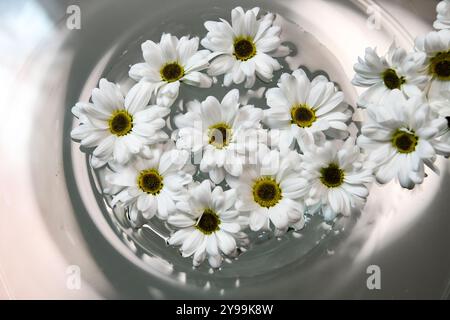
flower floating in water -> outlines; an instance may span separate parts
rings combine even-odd
[[[432,32],[422,37],[416,38],[416,49],[426,54],[427,59],[426,62],[426,72],[432,79],[430,86],[430,92],[435,93],[439,93],[450,92],[450,30],[443,30],[436,32]]]
[[[202,102],[195,101],[188,104],[188,112],[175,117],[175,124],[179,129],[177,137],[177,147],[190,150],[195,154],[201,153],[200,170],[208,173],[213,181],[218,184],[222,182],[226,175],[238,176],[242,174],[243,166],[246,162],[246,154],[250,147],[257,148],[257,138],[258,131],[261,127],[260,122],[262,118],[262,110],[250,105],[239,107],[239,91],[235,89],[227,93],[221,102],[211,96]]]
[[[202,88],[209,88],[212,84],[212,79],[205,74],[200,72],[208,67],[208,57],[210,53],[208,50],[198,50],[199,40],[197,37],[191,39],[186,36],[179,39],[171,34],[166,33],[161,36],[161,41],[157,44],[150,40],[148,40],[142,44],[143,55],[145,62],[136,64],[132,66],[129,72],[130,78],[140,82],[136,85],[137,90],[142,91],[150,95],[152,92],[156,92],[157,104],[166,107],[170,107],[178,97],[180,86],[181,83]]]
[[[358,101],[359,107],[367,107],[373,104],[378,104],[393,90],[401,90],[405,96],[410,97],[421,93],[421,91],[425,86],[428,80],[427,76],[421,73],[426,56],[422,53],[416,52],[408,54],[404,49],[396,47],[394,42],[385,57],[380,57],[373,48],[367,48],[364,60],[360,57],[358,62],[354,67],[356,74],[352,82],[356,86],[369,88],[359,97]]]
[[[385,100],[384,104],[372,109],[368,110],[370,120],[363,125],[362,134],[358,139],[358,144],[368,152],[370,160],[376,164],[375,172],[377,180],[381,183],[387,183],[397,177],[402,187],[411,189],[417,184],[421,184],[425,176],[425,165],[435,170],[434,163],[437,155],[450,156],[450,145],[438,139],[448,131],[446,118],[436,117],[432,114],[428,104],[424,100],[422,96],[406,99],[399,90],[394,90]]]
[[[314,143],[314,136],[318,133],[324,133],[330,137],[339,138],[344,138],[348,135],[346,122],[351,118],[351,112],[347,104],[343,103],[344,97],[343,93],[336,89],[334,83],[330,82],[323,76],[316,76],[311,83],[303,70],[299,69],[291,74],[283,74],[278,84],[278,88],[269,89],[266,94],[267,103],[270,108],[265,111],[264,122],[268,125],[270,129],[276,129],[280,130],[279,142],[281,150],[289,147],[296,139],[301,147],[305,143]]]
[[[319,205],[326,220],[333,220],[337,214],[350,215],[352,209],[361,209],[364,205],[369,192],[367,185],[371,183],[373,179],[372,169],[364,162],[364,155],[360,153],[360,148],[356,146],[354,138],[349,138],[344,142],[339,140],[327,141],[321,146],[315,146],[305,149],[301,164],[302,170],[302,176],[306,178],[308,182],[307,186],[308,192],[305,203],[309,206],[314,206]]]
[[[139,153],[143,147],[157,143],[168,139],[168,135],[161,130],[165,127],[164,117],[168,115],[168,111],[158,106],[149,106],[136,91],[130,92],[124,97],[118,86],[102,78],[99,83],[99,88],[95,88],[92,92],[92,103],[86,103],[78,102],[72,109],[73,114],[80,119],[80,125],[72,130],[71,135],[73,139],[80,140],[83,147],[94,148],[92,166],[99,167],[110,161],[114,161],[120,164],[125,164],[131,156]]]
[[[231,255],[235,253],[238,243],[245,241],[244,235],[240,232],[242,223],[245,223],[245,219],[241,219],[238,211],[235,210],[234,206],[236,199],[236,190],[231,190],[223,191],[222,187],[216,187],[211,191],[211,184],[208,180],[203,182],[190,190],[189,194],[184,200],[177,203],[178,213],[169,216],[168,223],[180,229],[171,236],[167,242],[171,245],[181,245],[180,249],[184,257],[193,256],[193,262],[194,266],[200,265],[207,257],[210,265],[214,268],[218,268],[221,264],[223,259],[222,255]]]
[[[275,14],[269,13],[258,19],[259,8],[254,8],[245,12],[240,6],[232,10],[231,15],[232,19],[231,24],[224,20],[218,21],[206,21],[205,26],[208,31],[207,36],[200,42],[204,47],[212,51],[212,55],[215,59],[211,63],[208,73],[213,76],[225,74],[224,79],[224,85],[228,86],[232,83],[240,84],[245,81],[245,87],[250,88],[255,84],[256,76],[265,81],[270,81],[273,77],[273,72],[278,70],[282,67],[277,60],[273,58],[282,47],[280,38],[281,28],[273,25]]]
[[[113,197],[112,204],[121,203],[129,206],[129,216],[134,225],[138,226],[145,222],[148,222],[155,214],[161,219],[166,220],[171,213],[176,212],[175,203],[185,194],[187,185],[192,182],[192,175],[194,171],[189,161],[190,157],[188,152],[175,149],[173,143],[169,142],[165,144],[159,144],[147,150],[142,157],[136,157],[126,166],[113,168],[114,172],[106,176],[106,181],[113,186],[119,187],[119,191]]]
[[[266,230],[270,230],[272,223],[277,234],[281,234],[285,232],[291,227],[297,230],[303,228],[304,222],[304,210],[303,197],[306,192],[306,185],[307,181],[301,177],[298,168],[300,160],[300,155],[294,151],[288,151],[281,153],[275,150],[269,150],[268,148],[261,147],[259,151],[257,164],[247,166],[239,178],[230,179],[229,184],[237,190],[238,198],[236,205],[237,210],[249,214],[249,225],[252,231]]]

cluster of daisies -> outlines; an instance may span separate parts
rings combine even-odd
[[[158,44],[150,40],[142,44],[143,62],[131,66],[129,76],[137,83],[126,93],[120,86],[103,79],[92,92],[91,103],[76,103],[71,112],[79,119],[79,125],[72,130],[72,138],[80,142],[84,151],[89,153],[91,167],[104,171],[106,184],[103,192],[112,199],[111,205],[124,207],[132,227],[139,228],[153,219],[163,220],[171,233],[167,243],[179,247],[183,257],[192,257],[194,266],[198,266],[206,259],[213,268],[219,268],[225,256],[236,257],[239,248],[248,244],[247,232],[272,232],[278,236],[304,227],[309,215],[320,214],[328,221],[362,208],[369,194],[368,186],[375,178],[383,184],[397,177],[403,187],[412,188],[423,181],[425,165],[435,170],[436,155],[450,155],[450,145],[446,116],[450,116],[449,96],[450,64],[450,5],[448,0],[438,6],[439,16],[435,26],[442,30],[417,39],[417,51],[411,54],[393,46],[385,57],[379,57],[373,49],[367,49],[366,55],[356,66],[355,85],[370,87],[359,99],[359,106],[367,109],[368,117],[358,138],[349,134],[353,111],[344,101],[344,94],[323,75],[312,79],[301,69],[279,75],[276,84],[266,92],[265,106],[241,105],[239,89],[231,89],[222,97],[208,96],[204,101],[192,100],[182,112],[175,108],[179,93],[185,85],[210,89],[221,77],[224,87],[241,84],[247,89],[253,88],[257,78],[267,83],[274,82],[274,73],[282,68],[278,58],[289,55],[289,49],[280,42],[281,28],[274,23],[275,15],[270,13],[261,14],[259,8],[244,11],[240,6],[231,11],[231,20],[208,21],[204,24],[207,32],[203,39],[186,36],[179,38],[170,34],[163,34]]]
[[[370,160],[375,164],[374,173],[378,182],[385,183],[397,178],[402,187],[410,189],[423,182],[425,175],[425,165],[437,173],[438,169],[435,165],[437,155],[448,157],[450,153],[450,136],[449,132],[450,118],[450,0],[440,2],[437,8],[438,16],[433,26],[438,30],[416,39],[414,52],[407,52],[393,44],[385,56],[379,56],[373,48],[366,48],[365,58],[360,58],[354,68],[356,75],[352,84],[368,88],[359,98],[359,107],[367,109],[367,119],[361,130],[361,134],[358,138],[358,145],[364,149]]]

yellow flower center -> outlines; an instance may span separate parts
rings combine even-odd
[[[184,68],[177,62],[172,62],[166,64],[161,68],[160,73],[163,80],[170,83],[170,82],[174,82],[182,78],[185,74]]]
[[[256,55],[256,47],[252,39],[248,37],[239,37],[235,39],[234,44],[234,55],[237,59],[242,61],[246,61],[252,58]]]
[[[144,192],[148,194],[156,195],[159,194],[162,189],[164,185],[163,182],[163,178],[156,169],[148,169],[141,171],[137,179],[137,183],[140,189]]]
[[[329,188],[335,188],[340,186],[343,184],[345,175],[343,170],[337,165],[333,163],[326,167],[322,168],[320,171],[321,174],[320,179],[322,183],[323,184]]]
[[[382,77],[386,87],[392,90],[396,89],[400,89],[401,87],[406,81],[404,77],[399,77],[394,69],[388,69],[383,73]]]
[[[414,152],[418,143],[419,138],[413,133],[415,132],[409,132],[398,129],[393,135],[392,138],[392,145],[396,148],[399,153],[403,153],[406,154]]]
[[[118,110],[114,111],[108,122],[110,132],[118,136],[122,136],[126,135],[131,132],[131,131],[133,127],[133,117],[125,110]]]
[[[316,120],[316,118],[315,111],[305,104],[302,104],[298,105],[294,105],[291,109],[291,123],[295,124],[300,127],[304,128],[309,127],[313,126],[312,125]]]
[[[269,208],[275,206],[282,198],[282,191],[279,185],[273,178],[269,177],[262,177],[254,182],[253,189],[253,193],[254,201],[262,207]]]
[[[432,59],[431,57],[429,69],[430,74],[436,76],[439,80],[446,81],[450,80],[450,51],[446,51],[448,52],[441,52],[437,54]]]
[[[203,233],[207,235],[212,234],[212,233],[217,231],[221,228],[219,228],[221,222],[219,217],[214,210],[210,209],[205,209],[203,213],[197,223],[196,228]]]

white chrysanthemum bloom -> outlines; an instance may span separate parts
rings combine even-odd
[[[437,29],[450,29],[450,0],[444,0],[439,3],[437,7],[437,11],[438,15],[437,14],[437,19],[434,23],[434,28]]]
[[[165,220],[172,213],[176,210],[175,203],[185,195],[186,191],[186,186],[192,181],[193,167],[189,162],[190,156],[187,151],[179,150],[174,147],[173,143],[169,142],[165,144],[159,144],[151,148],[147,148],[141,157],[136,157],[126,166],[113,168],[115,172],[107,175],[105,178],[110,187],[107,189],[114,190],[121,190],[113,196],[112,206],[119,202],[128,206],[129,210],[129,216],[132,223],[137,226],[151,219],[155,214],[161,219]],[[117,186],[121,189],[113,188],[110,186]]]
[[[178,130],[176,143],[178,148],[192,151],[196,156],[203,153],[200,163],[200,170],[209,173],[211,179],[217,184],[223,181],[226,175],[239,176],[246,161],[245,153],[257,148],[257,130],[261,127],[260,123],[263,114],[262,110],[250,105],[239,107],[239,91],[235,89],[227,93],[221,102],[211,96],[207,97],[203,102],[193,101],[187,104],[188,113],[177,115],[174,120]]]
[[[426,71],[432,78],[430,90],[432,92],[438,93],[443,92],[450,92],[450,30],[442,30],[437,32],[432,32],[422,37],[418,37],[416,40],[416,49],[425,53],[427,57],[426,64]]]
[[[322,146],[312,146],[304,151],[301,167],[303,169],[302,174],[308,181],[307,189],[309,190],[306,201],[306,205],[314,207],[318,205],[321,209],[323,215],[326,220],[333,220],[339,213],[348,217],[351,213],[352,209],[361,209],[365,203],[369,193],[367,185],[373,181],[372,169],[366,164],[358,146],[356,146],[354,138],[349,138],[344,142],[340,140],[326,141]]]
[[[396,89],[385,99],[384,105],[368,110],[369,120],[362,126],[362,134],[358,139],[359,146],[366,150],[371,161],[376,164],[375,171],[377,180],[381,183],[387,183],[397,177],[402,187],[412,189],[415,185],[423,182],[425,174],[424,164],[436,171],[434,164],[437,155],[450,156],[450,145],[440,139],[447,131],[447,122],[445,118],[437,118],[421,95],[407,99]]]
[[[226,21],[222,19],[218,22],[214,21],[206,21],[205,26],[208,31],[206,37],[201,40],[201,44],[206,48],[212,51],[211,57],[216,57],[211,63],[208,73],[213,76],[225,74],[224,79],[224,85],[229,86],[232,82],[239,84],[246,80],[245,87],[249,88],[253,86],[257,76],[264,81],[270,81],[273,76],[273,72],[280,69],[281,66],[274,56],[278,56],[281,51],[288,52],[288,50],[280,50],[280,48],[286,49],[286,47],[282,46],[280,37],[281,29],[279,26],[273,26],[275,15],[270,12],[259,19],[257,19],[260,8],[254,8],[245,12],[240,6],[231,11],[231,25]]]
[[[100,79],[99,88],[92,89],[92,103],[85,103],[79,102],[72,108],[72,112],[80,121],[80,125],[72,130],[71,137],[76,140],[80,140],[83,147],[94,148],[91,164],[96,168],[101,166],[108,162],[113,161],[122,164],[128,162],[131,156],[140,152],[144,146],[155,144],[168,139],[168,135],[161,130],[166,126],[164,118],[170,111],[158,106],[149,106],[139,93],[131,90],[125,97],[116,84],[109,82],[105,79]]]
[[[318,133],[324,133],[330,137],[335,138],[345,138],[348,134],[346,122],[351,118],[352,113],[347,104],[343,103],[344,99],[343,93],[337,90],[334,84],[326,79],[324,76],[318,76],[310,81],[303,70],[298,69],[291,75],[286,73],[282,75],[278,83],[278,87],[269,89],[266,94],[267,103],[270,108],[264,111],[264,122],[272,129],[279,129],[279,145],[280,149],[289,148],[296,139],[302,148],[303,143],[309,143],[314,142],[314,136]]]
[[[257,164],[246,166],[240,177],[227,180],[231,187],[236,189],[238,197],[235,208],[244,214],[249,214],[249,225],[252,231],[266,230],[270,230],[273,223],[275,234],[282,234],[287,231],[289,227],[299,230],[304,227],[304,206],[303,197],[307,191],[306,185],[307,181],[300,176],[299,166],[301,161],[300,156],[297,152],[289,150],[282,153],[275,150],[270,150],[266,147],[261,146],[258,151],[258,159]]]
[[[194,266],[199,266],[207,257],[210,265],[214,268],[218,268],[222,263],[223,255],[230,255],[234,254],[242,236],[241,227],[241,223],[239,220],[239,212],[235,210],[234,206],[236,199],[236,194],[235,190],[231,190],[223,191],[221,187],[215,187],[211,192],[211,184],[208,180],[203,182],[190,190],[189,195],[185,200],[177,203],[178,212],[168,217],[168,223],[180,229],[171,236],[167,242],[171,245],[181,245],[180,251],[182,252],[183,257],[188,257],[193,255],[193,262]]]
[[[381,57],[377,54],[375,49],[367,48],[364,59],[358,57],[358,63],[353,66],[356,74],[352,82],[355,86],[365,87],[369,88],[361,94],[358,100],[358,105],[364,108],[374,104],[378,104],[393,90],[397,89],[402,91],[407,98],[416,95],[421,94],[421,90],[425,87],[430,77],[422,74],[426,57],[423,53],[416,52],[408,53],[402,48],[397,48],[394,41],[385,57]]]
[[[212,79],[205,74],[200,72],[208,67],[208,57],[210,53],[208,50],[198,50],[199,42],[199,37],[189,38],[187,35],[179,39],[171,34],[166,33],[161,36],[160,43],[157,44],[150,40],[148,40],[142,44],[144,63],[137,63],[130,68],[129,75],[132,79],[139,81],[137,87],[142,90],[148,93],[156,92],[157,99],[156,103],[161,106],[170,107],[178,97],[180,87],[180,83],[203,88],[209,88],[212,84]]]

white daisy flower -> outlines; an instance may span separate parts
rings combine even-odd
[[[444,0],[439,3],[437,7],[437,11],[438,15],[437,14],[437,19],[434,23],[434,28],[437,29],[450,29],[450,0]]]
[[[199,37],[189,38],[187,35],[179,39],[171,34],[166,33],[161,36],[160,43],[157,44],[150,40],[148,40],[142,44],[143,57],[146,62],[136,64],[131,67],[128,75],[133,79],[140,82],[137,86],[143,91],[152,92],[156,92],[157,101],[157,105],[166,107],[170,107],[178,97],[180,85],[181,83],[202,88],[209,88],[212,84],[212,79],[205,74],[200,72],[208,67],[208,57],[210,53],[207,49],[198,51],[199,41]]]
[[[280,34],[282,29],[278,26],[273,26],[275,14],[269,13],[257,20],[257,18],[260,8],[254,8],[245,12],[240,6],[231,11],[231,25],[222,18],[220,22],[212,21],[206,21],[205,26],[208,31],[206,37],[201,40],[201,44],[206,48],[212,51],[212,57],[216,57],[211,63],[208,73],[213,76],[225,74],[224,79],[224,85],[229,86],[232,82],[239,84],[246,80],[245,87],[249,88],[253,86],[257,76],[264,81],[271,81],[274,72],[282,67],[277,60],[273,58],[280,51],[281,43]]]
[[[218,268],[222,263],[223,255],[230,255],[234,254],[242,236],[239,218],[239,212],[234,209],[234,205],[236,200],[236,194],[235,190],[231,190],[223,191],[221,187],[215,187],[211,192],[211,184],[208,180],[203,182],[190,190],[189,195],[185,201],[181,201],[177,203],[178,213],[169,216],[168,223],[180,229],[169,238],[168,243],[176,246],[181,245],[180,251],[182,252],[183,257],[188,257],[193,255],[193,266],[199,266],[207,257],[211,267]]]
[[[303,142],[313,142],[318,133],[324,133],[330,137],[335,138],[344,138],[348,135],[346,122],[351,118],[352,113],[347,104],[343,103],[344,99],[343,93],[337,90],[334,84],[330,82],[323,76],[318,76],[311,82],[303,70],[298,69],[291,75],[286,73],[282,75],[278,83],[278,87],[269,89],[266,94],[267,103],[270,108],[264,111],[264,122],[272,129],[279,129],[279,145],[281,149],[291,146],[295,139],[302,148]]]
[[[175,149],[173,143],[169,142],[165,144],[159,144],[146,150],[142,157],[135,157],[127,166],[114,168],[115,172],[107,175],[105,179],[112,186],[122,187],[120,189],[108,187],[109,190],[121,190],[113,196],[112,206],[119,202],[128,206],[130,219],[132,223],[136,226],[142,225],[142,223],[151,219],[155,214],[161,219],[165,220],[170,214],[175,212],[175,202],[183,197],[186,191],[186,187],[192,180],[193,169],[189,162],[190,158],[189,152]]]
[[[356,74],[352,82],[355,86],[368,87],[366,91],[359,96],[358,103],[359,106],[365,108],[372,104],[379,104],[392,90],[399,89],[408,97],[421,94],[421,90],[425,87],[429,78],[421,73],[423,69],[426,56],[422,53],[416,52],[408,54],[404,49],[396,47],[395,41],[391,46],[386,56],[381,57],[376,53],[376,49],[367,48],[364,59],[358,57],[358,63],[353,66]]]
[[[313,207],[319,206],[325,219],[329,221],[334,219],[339,213],[349,217],[353,208],[361,209],[365,203],[369,192],[367,186],[373,179],[372,169],[364,162],[364,157],[361,153],[353,138],[349,138],[344,142],[340,140],[326,141],[322,146],[316,146],[306,149],[302,158],[302,162],[301,166],[303,170],[302,174],[308,181],[307,187],[308,193],[306,204]]]
[[[427,57],[426,64],[426,71],[428,75],[432,77],[430,91],[435,92],[450,92],[450,30],[443,30],[436,32],[432,32],[422,37],[418,37],[416,40],[416,49],[425,53]]]
[[[253,147],[257,148],[257,142],[253,143],[253,139],[257,139],[255,130],[261,127],[260,123],[263,114],[262,110],[250,105],[239,107],[239,91],[235,89],[227,93],[220,103],[215,97],[209,96],[202,102],[194,101],[187,104],[187,114],[177,115],[174,120],[178,130],[176,143],[178,148],[190,150],[196,155],[203,152],[200,164],[200,170],[209,173],[211,179],[217,184],[221,183],[226,175],[239,176],[246,161],[245,153]]]
[[[436,118],[422,96],[416,96],[407,100],[398,90],[394,90],[379,107],[368,110],[369,121],[362,126],[362,134],[358,139],[358,145],[367,150],[371,161],[377,164],[375,171],[377,180],[381,183],[387,183],[397,177],[402,187],[411,189],[417,184],[422,184],[425,175],[424,164],[436,171],[434,164],[437,155],[450,156],[450,145],[439,138],[447,132],[447,122],[445,118]]]
[[[147,106],[147,101],[137,92],[132,90],[124,97],[118,86],[104,79],[100,79],[99,88],[92,89],[92,103],[85,103],[79,102],[72,108],[72,112],[80,121],[80,125],[72,130],[71,137],[76,140],[80,140],[83,147],[94,148],[92,165],[97,168],[110,161],[114,161],[120,164],[125,164],[131,156],[140,152],[142,148],[168,139],[168,135],[161,130],[166,126],[164,118],[169,113],[167,109],[156,106]]]
[[[260,147],[258,154],[258,164],[247,166],[240,176],[229,180],[230,186],[236,189],[238,197],[236,204],[236,209],[243,213],[249,215],[249,225],[251,230],[258,231],[263,229],[270,230],[272,222],[276,234],[281,234],[285,232],[291,227],[297,230],[303,228],[304,224],[304,208],[303,197],[307,191],[306,186],[307,181],[301,177],[298,168],[300,161],[300,155],[296,152],[290,150],[282,153],[278,151]]]

